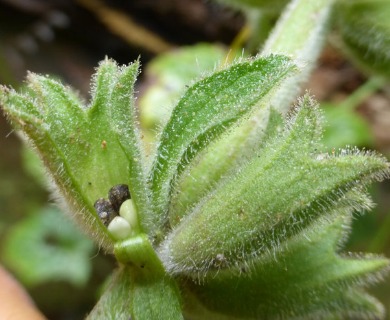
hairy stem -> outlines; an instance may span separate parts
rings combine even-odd
[[[280,111],[284,113],[288,111],[291,103],[295,99],[301,88],[301,84],[306,81],[310,73],[314,66],[322,47],[329,24],[332,5],[335,0],[318,0],[314,1],[300,0],[293,0],[286,8],[260,54],[263,56],[271,54],[283,54],[289,56],[294,59],[296,64],[300,67],[301,71],[295,76],[287,80],[281,87],[273,100],[273,105]]]

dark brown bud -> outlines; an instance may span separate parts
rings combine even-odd
[[[108,198],[109,197],[110,202],[116,212],[119,212],[119,209],[123,202],[131,198],[131,196],[127,185],[123,184],[119,184],[114,186],[109,190]]]
[[[94,206],[99,217],[105,226],[109,226],[107,225],[112,221],[114,217],[118,215],[118,214],[114,209],[110,202],[102,197],[95,202]]]

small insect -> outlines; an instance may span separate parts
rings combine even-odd
[[[129,199],[131,199],[131,196],[129,190],[128,185],[123,184],[119,184],[114,186],[109,190],[108,195],[109,200],[111,204],[115,211],[119,213],[119,210],[123,202]]]
[[[102,222],[105,226],[108,226],[111,221],[117,216],[118,216],[118,212],[115,211],[111,203],[107,200],[103,198],[99,198],[95,203],[94,206],[97,213]]]

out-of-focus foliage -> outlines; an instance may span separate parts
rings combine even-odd
[[[386,0],[338,0],[335,10],[339,30],[347,53],[364,69],[390,78],[390,1]]]
[[[173,51],[162,54],[158,56],[145,66],[146,82],[144,85],[146,87],[139,99],[140,115],[141,124],[147,133],[147,137],[150,141],[162,128],[169,119],[171,112],[181,95],[185,92],[186,88],[203,75],[205,75],[224,64],[228,52],[221,46],[204,43],[191,46],[182,47]]]
[[[74,285],[79,287],[85,285],[89,278],[91,270],[90,256],[92,255],[93,243],[83,235],[76,228],[59,210],[53,207],[49,207],[36,212],[34,212],[8,230],[3,245],[2,258],[7,266],[12,269],[25,285],[30,286],[34,286],[49,281],[56,281],[63,280],[68,281]]]
[[[330,148],[341,148],[347,145],[351,145],[363,147],[372,145],[374,141],[374,138],[371,130],[366,120],[356,113],[356,111],[345,108],[343,106],[328,104],[323,104],[324,114],[326,122],[324,133],[324,144]]]
[[[226,4],[237,8],[244,9],[250,8],[252,10],[256,9],[261,10],[276,12],[280,12],[283,8],[288,2],[288,0],[276,0],[272,1],[266,0],[217,0],[219,1]]]

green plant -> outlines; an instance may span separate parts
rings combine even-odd
[[[147,154],[138,123],[133,94],[139,63],[121,66],[108,59],[101,63],[93,79],[91,102],[86,107],[71,89],[45,76],[29,74],[26,88],[19,93],[3,86],[1,90],[1,103],[11,122],[25,133],[37,150],[68,209],[91,237],[108,252],[115,254],[120,266],[98,303],[89,315],[90,319],[174,319],[272,319],[301,318],[374,318],[383,316],[383,307],[363,290],[365,286],[381,278],[390,263],[386,258],[371,255],[347,256],[338,253],[354,213],[370,209],[373,205],[364,187],[389,175],[389,163],[376,153],[349,148],[326,153],[321,143],[322,115],[314,100],[307,94],[300,98],[293,111],[286,115],[301,82],[313,66],[330,16],[330,0],[310,2],[293,0],[261,52],[256,58],[238,60],[213,72],[193,84],[178,102],[164,128],[155,151]],[[114,193],[110,188],[121,184],[128,185],[130,196],[125,192]]]

